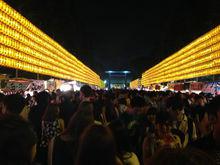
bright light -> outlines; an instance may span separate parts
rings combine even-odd
[[[70,81],[72,82],[68,82],[68,84],[76,85],[76,81]]]
[[[73,85],[74,91],[80,91],[80,87],[75,84]]]
[[[104,80],[104,84],[108,83],[107,82],[107,80]]]
[[[129,71],[124,71],[123,73],[127,74],[131,72]]]
[[[67,91],[71,90],[72,88],[73,87],[69,84],[63,84],[60,86],[60,90],[64,92]]]

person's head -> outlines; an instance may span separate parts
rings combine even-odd
[[[83,85],[80,89],[80,99],[83,100],[90,98],[93,94],[92,88],[88,85]]]
[[[0,118],[0,164],[21,165],[30,165],[34,158],[36,153],[36,147],[37,139],[35,133],[29,123],[28,123],[20,117],[16,115],[5,115],[1,117]]]
[[[194,105],[197,106],[205,106],[205,100],[203,96],[201,95],[196,95],[194,98],[195,102],[194,100]]]
[[[172,122],[172,118],[170,114],[166,111],[161,111],[157,113],[156,118],[156,132],[158,136],[162,136],[166,134],[170,133]]]
[[[147,118],[150,123],[155,123],[156,119],[156,115],[157,109],[153,107],[152,107],[150,108],[149,108],[146,115],[147,115]]]
[[[49,104],[47,107],[45,112],[42,118],[42,120],[47,121],[54,121],[59,118],[59,113],[60,111],[59,106],[58,106],[55,104]]]
[[[89,126],[83,133],[81,138],[78,152],[76,162],[77,165],[104,165],[102,164],[109,165],[115,165],[116,163],[116,152],[114,139],[110,130],[106,127],[102,125],[94,125],[96,124]]]
[[[127,107],[127,103],[125,98],[122,98],[118,99],[118,104],[121,105],[119,104],[123,105],[126,105]]]
[[[167,109],[178,111],[181,111],[184,107],[183,101],[181,97],[178,95],[174,95],[176,96],[173,96],[169,98],[168,99],[166,103]]]
[[[212,125],[213,123],[213,127],[214,131],[213,129],[215,136],[216,136],[220,137],[220,96],[216,96],[207,106],[207,110],[209,115],[209,119],[211,123]]]
[[[208,115],[208,111],[207,106],[203,107],[198,106],[196,107],[195,108],[195,119],[197,126],[198,129],[201,135],[202,136],[208,134],[210,131],[210,124]]]
[[[64,132],[65,135],[69,135],[75,140],[79,139],[80,135],[81,135],[85,128],[94,123],[93,108],[92,102],[84,101],[79,106],[77,111],[71,118],[68,125],[66,130]]]
[[[172,116],[175,120],[180,121],[183,119],[184,113],[184,104],[182,98],[178,95],[171,97],[167,100],[167,110],[169,110],[172,115]]]
[[[137,96],[133,98],[132,98],[131,102],[131,106],[137,115],[143,114],[146,113],[146,103],[144,99],[145,98],[139,97],[141,96]]]
[[[59,96],[63,95],[62,94],[61,90],[59,89],[56,90],[56,95]]]
[[[50,96],[48,92],[44,91],[37,93],[36,98],[37,104],[40,105],[47,106],[49,104]]]
[[[4,101],[3,111],[5,111],[5,113],[12,114],[14,114],[19,115],[22,111],[25,105],[25,98],[19,94],[10,94],[12,95],[5,96]]]
[[[151,159],[148,163],[148,165],[188,165],[214,165],[215,163],[213,159],[211,158],[205,153],[197,149],[188,148],[184,149],[175,149],[167,148],[163,148],[157,152]]]

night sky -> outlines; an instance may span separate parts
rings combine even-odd
[[[132,72],[131,77],[133,79],[138,77],[145,71],[203,34],[220,24],[220,0],[211,0],[207,1],[201,0],[155,0],[135,1],[113,0],[109,1],[105,0],[100,1],[84,0],[64,0],[60,1],[48,0],[6,0],[7,3],[17,10],[39,28],[59,43],[70,52],[95,71],[103,78],[105,77],[104,70],[129,70]]]

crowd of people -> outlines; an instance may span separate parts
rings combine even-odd
[[[70,91],[64,92],[57,90],[51,93],[44,91],[38,92],[34,92],[33,96],[28,95],[25,97],[20,94],[16,94],[8,95],[0,94],[0,164],[3,165],[117,165],[180,165],[209,165],[220,164],[220,96],[211,97],[202,93],[198,94],[192,93],[177,93],[169,91],[163,92],[156,92],[129,90],[93,90],[89,85],[83,85],[79,92]]]

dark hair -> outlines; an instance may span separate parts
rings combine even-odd
[[[197,149],[188,148],[184,149],[178,149],[164,148],[160,150],[152,157],[152,158],[149,164],[150,165],[165,165],[163,164],[170,165],[209,165],[213,165],[215,164],[214,160],[205,153]]]
[[[126,99],[124,98],[120,98],[118,101],[119,104],[127,105]]]
[[[4,98],[4,106],[6,107],[6,111],[9,111],[7,112],[15,114],[19,115],[22,111],[25,105],[25,98],[19,94],[11,94],[13,95],[9,95]]]
[[[131,105],[134,109],[134,107],[140,108],[145,106],[146,104],[145,100],[143,100],[145,99],[139,96],[134,97],[131,101]]]
[[[58,120],[59,114],[59,107],[57,105],[53,104],[49,104],[47,107],[45,112],[42,118],[42,120],[47,121],[51,121],[51,122],[56,120],[57,118]]]
[[[207,104],[205,107],[199,106],[197,106],[194,108],[196,120],[199,122],[201,122],[204,117],[207,112],[208,114],[207,108]]]
[[[209,114],[210,115],[215,115],[213,116],[217,117],[217,112],[220,111],[220,96],[217,96],[214,98],[213,99],[206,107]]]
[[[37,103],[40,105],[47,105],[49,103],[50,97],[49,93],[45,91],[44,91],[37,93],[36,98]]]
[[[1,117],[0,118],[0,164],[4,165],[8,164],[13,165],[30,165],[32,160],[31,159],[31,155],[32,147],[36,144],[37,140],[36,135],[29,123],[21,118],[20,116],[14,115],[5,115]]]
[[[80,143],[78,152],[76,162],[77,165],[104,165],[102,164],[109,165],[115,165],[116,163],[116,153],[114,140],[110,130],[106,127],[101,125],[96,125],[94,124],[86,129],[83,134],[81,138],[81,142]]]
[[[157,113],[156,116],[156,123],[163,124],[171,124],[172,122],[172,118],[169,112],[165,111],[161,111]]]
[[[156,115],[157,111],[157,109],[153,107],[150,107],[148,110],[146,115],[148,116],[149,115]]]
[[[92,88],[88,85],[83,85],[80,90],[84,95],[85,97],[89,97],[92,96],[93,90],[92,92]]]
[[[167,104],[166,104],[168,109],[169,108],[170,108],[174,111],[179,111],[183,109],[184,108],[184,104],[183,101],[180,96],[176,95],[176,96],[171,97],[167,100]]]
[[[65,130],[63,134],[70,135],[75,140],[77,140],[86,127],[94,123],[93,110],[93,106],[91,102],[85,101],[79,105],[77,112],[76,112],[71,118],[66,130]]]

